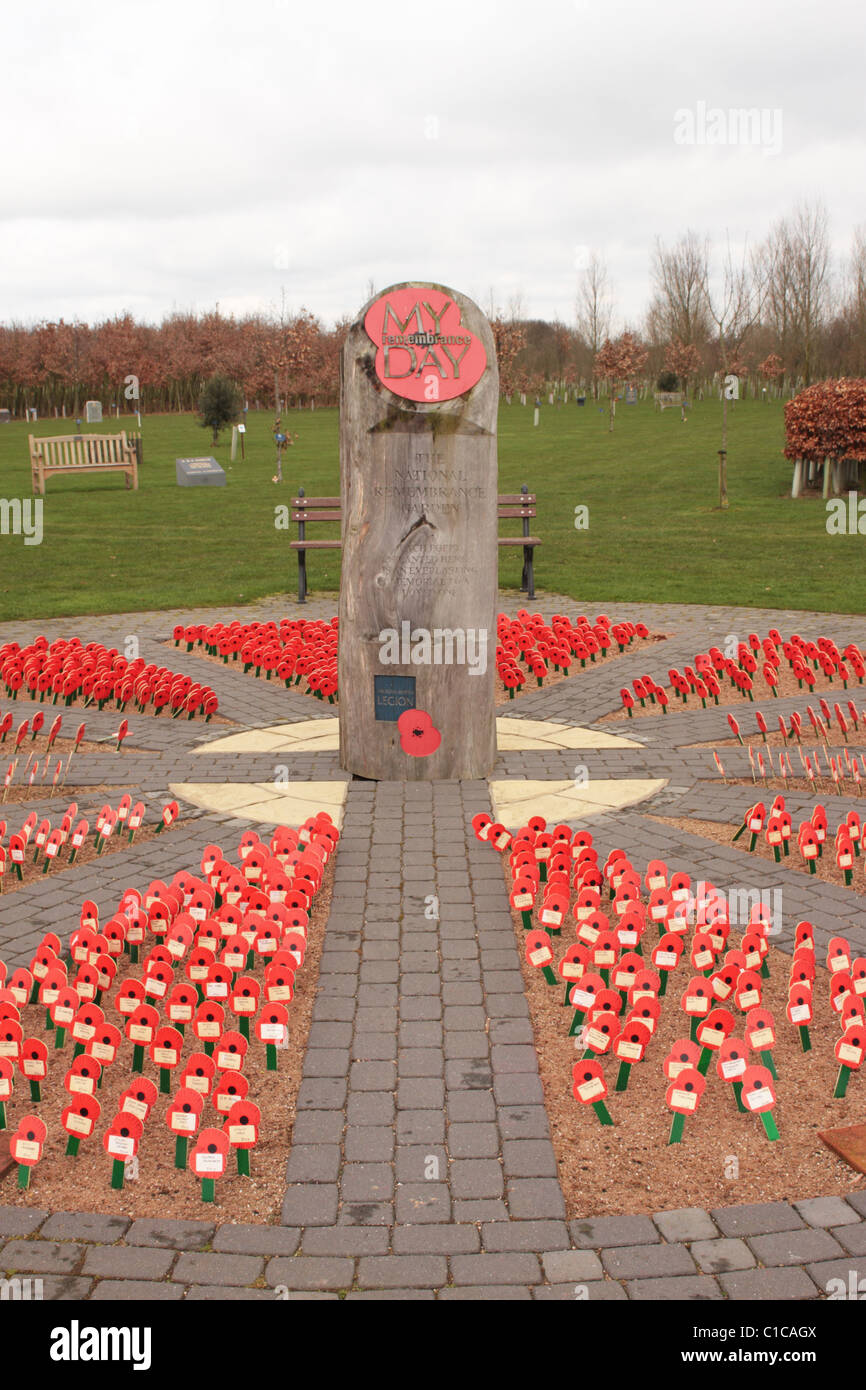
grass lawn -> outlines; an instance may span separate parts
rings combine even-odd
[[[721,403],[708,400],[697,404],[685,426],[674,409],[656,414],[650,401],[627,407],[620,402],[613,436],[598,406],[542,407],[540,427],[534,429],[532,406],[502,405],[499,418],[499,491],[517,491],[524,481],[538,496],[537,532],[545,542],[536,555],[536,586],[592,603],[642,600],[858,611],[857,574],[863,572],[863,537],[827,535],[825,505],[818,499],[790,499],[791,465],[782,457],[783,427],[779,402],[738,401],[729,415],[729,511],[716,510]],[[271,412],[249,413],[245,461],[229,462],[230,430],[216,449],[192,415],[143,417],[144,462],[138,492],[126,491],[121,473],[48,478],[41,545],[24,546],[22,536],[0,535],[0,619],[34,619],[51,616],[206,605],[225,608],[274,594],[296,594],[296,556],[287,543],[297,532],[274,529],[275,510],[301,484],[309,495],[339,493],[338,416],[336,410],[290,412],[287,423],[300,438],[285,455],[283,487],[272,484],[275,461]],[[0,427],[0,498],[27,498],[31,493],[27,433],[73,433],[75,422],[51,420],[32,425],[17,421]],[[227,469],[228,487],[185,489],[175,485],[175,456],[212,454]],[[313,594],[339,586],[339,552],[310,552],[307,565]],[[519,586],[520,549],[500,556],[500,585]],[[574,529],[575,506],[589,507],[589,530]],[[89,430],[112,432],[119,422],[108,421]],[[124,418],[120,427],[135,428],[134,416]],[[322,538],[330,532],[320,525],[311,533]]]

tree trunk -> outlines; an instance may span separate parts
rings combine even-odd
[[[497,418],[498,377],[492,331],[477,306],[461,294],[446,291],[459,308],[463,328],[482,341],[488,363],[479,381],[461,397],[430,405],[400,398],[385,388],[375,373],[375,348],[364,328],[364,310],[350,330],[343,350],[340,431],[343,554],[340,599],[339,682],[340,766],[366,778],[414,781],[488,776],[495,760],[494,664],[498,550]],[[395,714],[414,708],[421,730],[429,718],[442,740],[433,751],[414,756],[405,750]],[[421,645],[425,632],[431,645],[426,655]],[[452,325],[457,321],[453,308],[445,311]],[[445,635],[436,655],[436,632]],[[397,648],[384,646],[393,632]],[[464,635],[462,660],[457,633]],[[484,671],[478,658],[483,643]]]

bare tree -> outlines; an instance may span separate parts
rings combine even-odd
[[[648,315],[649,324],[654,337],[661,343],[679,342],[685,346],[698,346],[706,340],[711,330],[705,289],[707,277],[708,243],[690,229],[670,250],[657,238],[652,259],[653,294]]]
[[[760,271],[766,282],[766,316],[775,338],[775,348],[789,371],[809,386],[817,370],[822,337],[826,329],[832,306],[832,285],[827,214],[823,204],[800,203],[790,219],[781,219],[775,224],[759,254]]]
[[[590,374],[592,371],[596,357],[603,344],[610,338],[613,312],[613,299],[608,272],[603,258],[594,250],[590,253],[589,263],[581,273],[578,287],[576,305],[576,325],[578,334],[583,341],[590,355]]]
[[[847,268],[843,314],[850,342],[850,365],[853,375],[860,377],[866,374],[866,224],[855,229],[853,245]]]
[[[722,384],[722,427],[721,448],[718,452],[719,508],[726,509],[729,504],[727,489],[727,453],[728,391],[726,379],[740,363],[744,341],[760,320],[766,293],[766,283],[761,271],[760,257],[748,257],[745,246],[738,261],[728,240],[719,285],[715,290],[711,290],[708,267],[704,271],[702,289],[707,312],[713,325]]]

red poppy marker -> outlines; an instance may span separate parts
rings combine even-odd
[[[215,1201],[215,1180],[225,1174],[230,1144],[229,1136],[222,1131],[207,1127],[200,1132],[190,1157],[190,1168],[201,1180],[201,1195],[203,1201],[211,1202]]]
[[[627,1019],[621,1031],[613,1041],[613,1052],[620,1063],[615,1088],[618,1092],[627,1089],[632,1065],[643,1060],[652,1035],[651,1030],[643,1020]]]
[[[777,1074],[772,1053],[776,1041],[775,1022],[772,1013],[762,1006],[750,1009],[746,1016],[745,1035],[750,1048],[759,1053],[764,1066],[773,1078],[777,1080]]]
[[[277,1050],[277,1043],[282,1041],[288,1026],[288,1012],[285,1006],[280,1004],[271,1004],[264,1006],[256,1023],[256,1034],[259,1040],[266,1045],[266,1070],[276,1071],[278,1067]]]
[[[124,1184],[125,1165],[127,1158],[135,1156],[143,1130],[142,1122],[132,1114],[120,1112],[114,1118],[110,1127],[103,1136],[103,1148],[112,1158],[111,1187],[122,1191]]]
[[[602,1125],[613,1125],[613,1120],[604,1102],[608,1094],[606,1082],[600,1063],[593,1060],[586,1060],[574,1064],[572,1071],[573,1081],[572,1092],[575,1098],[583,1104],[591,1104],[599,1120]]]
[[[183,1037],[177,1029],[163,1024],[157,1030],[149,1046],[149,1054],[152,1062],[160,1068],[160,1093],[170,1094],[172,1070],[179,1064],[183,1041]]]
[[[48,1051],[46,1044],[40,1040],[35,1038],[22,1039],[18,1062],[19,1070],[29,1080],[30,1098],[35,1103],[42,1101],[41,1082],[47,1077]]]
[[[748,1111],[759,1115],[768,1140],[773,1141],[779,1139],[779,1132],[771,1112],[776,1100],[772,1076],[766,1068],[757,1065],[747,1067],[742,1079],[742,1098]]]
[[[548,984],[556,985],[557,981],[551,962],[554,958],[550,939],[546,931],[536,929],[529,933],[525,940],[525,957],[529,965],[536,969],[541,969]]]
[[[6,1101],[11,1100],[14,1088],[14,1064],[10,1057],[0,1053],[0,1132],[7,1129]]]
[[[250,1151],[258,1141],[258,1135],[261,1122],[261,1113],[258,1107],[246,1099],[242,1099],[235,1102],[228,1114],[223,1130],[237,1154],[237,1170],[240,1175],[250,1176]]]
[[[128,1018],[125,1031],[128,1039],[134,1043],[132,1069],[137,1074],[143,1071],[145,1048],[150,1046],[160,1022],[158,1011],[152,1006],[142,1003],[135,1008]]]
[[[78,1156],[81,1138],[89,1138],[100,1117],[101,1107],[94,1096],[81,1095],[64,1109],[61,1116],[61,1124],[69,1136],[66,1149],[66,1156]]]
[[[745,1107],[742,1100],[742,1079],[748,1064],[748,1050],[744,1041],[732,1035],[724,1041],[717,1055],[716,1069],[720,1079],[732,1086],[738,1110],[744,1111]]]
[[[204,1098],[199,1092],[188,1087],[181,1086],[169,1106],[166,1115],[166,1122],[169,1128],[176,1136],[175,1151],[175,1167],[183,1170],[187,1168],[189,1138],[198,1128],[204,1104]]]
[[[732,1014],[725,1009],[715,1008],[697,1028],[697,1040],[701,1048],[697,1069],[702,1075],[706,1075],[713,1051],[718,1052],[725,1040],[734,1031],[735,1021]]]
[[[841,1098],[845,1096],[851,1073],[861,1067],[866,1053],[866,1029],[856,1025],[847,1029],[837,1041],[834,1047],[835,1058],[841,1064],[833,1094],[834,1098]]]
[[[668,1146],[681,1142],[684,1130],[685,1117],[696,1112],[706,1086],[705,1077],[695,1068],[688,1067],[681,1070],[666,1091],[666,1105],[675,1112],[672,1123],[668,1141]]]
[[[441,733],[435,728],[431,715],[423,710],[413,709],[404,711],[397,720],[398,729],[400,734],[400,744],[403,751],[413,757],[426,757],[436,751],[441,743]]]
[[[28,1189],[30,1182],[31,1170],[42,1157],[44,1143],[47,1136],[47,1126],[38,1116],[25,1116],[19,1122],[17,1130],[10,1138],[9,1145],[11,1156],[18,1165],[18,1173],[17,1186],[21,1189]]]

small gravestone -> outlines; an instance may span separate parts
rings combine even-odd
[[[86,420],[88,424],[97,423],[101,423],[103,419],[102,409],[102,405],[100,401],[86,401]]]
[[[178,485],[185,487],[208,486],[226,486],[226,475],[224,471],[214,458],[210,457],[176,458],[176,480]]]
[[[625,394],[625,404],[636,404],[638,399],[637,392],[637,388],[633,386],[627,386]]]
[[[5,423],[9,423],[11,420],[11,413],[8,408],[0,409],[0,424]]]
[[[498,543],[497,415],[498,377],[492,331],[481,311],[466,295],[426,282],[396,285],[371,299],[350,329],[343,351],[341,381],[341,494],[343,522],[339,660],[340,762],[345,770],[370,779],[421,780],[486,777],[496,757],[494,694]]]

